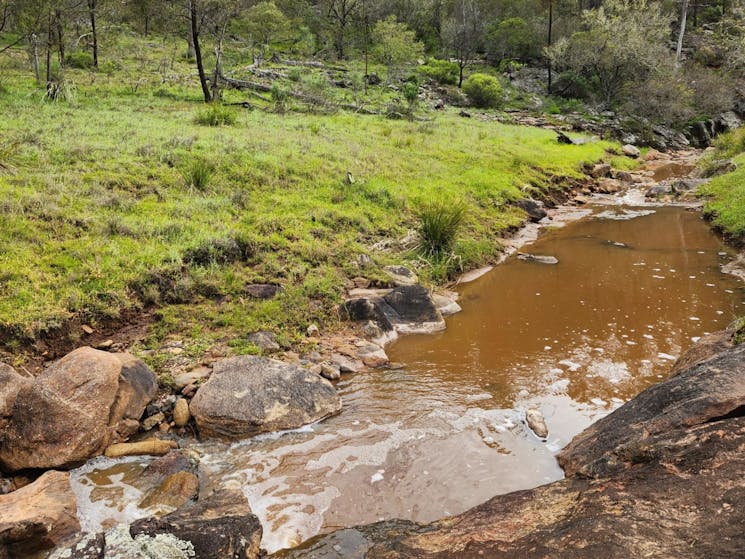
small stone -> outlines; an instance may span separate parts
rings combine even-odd
[[[360,289],[365,289],[369,287],[371,283],[369,279],[362,277],[356,277],[351,280],[355,288]]]
[[[143,420],[141,424],[143,430],[148,431],[152,429],[157,425],[161,423],[165,420],[165,416],[163,412],[159,412],[150,416]]]
[[[322,363],[320,366],[320,375],[328,380],[333,381],[340,379],[341,375],[339,368],[329,363]]]
[[[247,341],[255,345],[261,349],[268,352],[280,350],[280,346],[276,341],[275,335],[273,333],[266,331],[260,331],[247,335]]]
[[[310,337],[320,337],[320,331],[317,325],[313,324],[311,324],[307,329],[307,335]]]
[[[364,363],[360,360],[351,358],[340,354],[332,354],[331,359],[332,363],[337,366],[342,373],[354,373],[358,372],[364,368]]]
[[[267,300],[276,297],[282,290],[281,286],[273,284],[253,284],[245,286],[245,291],[250,297],[258,299]]]
[[[93,334],[94,330],[92,327],[86,324],[85,324],[81,326],[81,328],[85,334],[89,335]]]
[[[170,354],[173,355],[179,355],[183,353],[184,349],[180,347],[168,347],[170,348],[166,348],[165,352]]]
[[[148,440],[131,443],[119,443],[111,445],[105,450],[105,456],[111,458],[116,458],[125,456],[146,455],[164,455],[178,446],[176,442],[172,441],[156,439],[150,439]]]
[[[148,492],[139,504],[139,508],[147,508],[156,507],[161,510],[165,509],[165,512],[170,512],[180,507],[191,500],[194,500],[197,496],[199,488],[199,481],[196,475],[190,472],[185,471],[181,471],[168,476],[159,486]]]
[[[373,262],[370,256],[366,254],[360,254],[357,259],[358,263],[361,268],[366,268],[372,265],[374,263]]]
[[[208,378],[213,370],[210,367],[201,366],[187,372],[177,375],[174,379],[174,384],[177,389],[182,389],[191,384],[195,384],[199,381]]]
[[[179,398],[176,402],[173,412],[173,418],[174,422],[177,427],[182,427],[186,426],[190,418],[189,406],[185,398]]]
[[[385,266],[383,269],[396,286],[405,286],[414,285],[419,282],[417,275],[410,269],[404,266]]]
[[[381,367],[386,365],[389,363],[389,359],[383,348],[375,344],[368,344],[358,350],[358,355],[364,364],[365,366],[373,368]]]
[[[534,408],[526,410],[526,422],[528,426],[535,434],[537,436],[542,439],[547,439],[549,431],[543,415],[541,411]]]
[[[383,332],[380,326],[375,322],[369,319],[361,328],[362,333],[367,337],[372,339],[376,339],[382,336]]]
[[[163,422],[158,426],[159,432],[164,434],[169,432],[171,427],[170,424]]]
[[[630,144],[627,144],[622,147],[622,153],[628,157],[636,159],[636,158],[640,157],[641,153],[637,147]]]
[[[98,344],[96,347],[101,350],[107,350],[112,348],[114,344],[114,340],[108,339]]]

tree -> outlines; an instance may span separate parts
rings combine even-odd
[[[462,87],[464,70],[472,60],[483,40],[484,26],[479,6],[475,0],[457,0],[451,17],[444,22],[442,32],[444,45],[454,54],[459,66],[459,79],[458,86]]]
[[[262,50],[270,44],[273,38],[286,32],[289,28],[289,22],[287,18],[272,0],[264,0],[248,9],[235,24],[233,27],[237,28],[244,32],[251,38],[253,42],[257,42],[262,46]]]
[[[95,68],[98,68],[98,41],[96,25],[96,15],[100,0],[87,0],[90,22],[92,38],[92,48],[93,64]]]
[[[377,44],[376,52],[381,62],[385,64],[388,70],[388,77],[389,81],[396,78],[400,69],[424,55],[424,47],[422,43],[417,41],[414,33],[404,24],[397,21],[394,15],[376,23],[373,33],[374,38]]]
[[[626,85],[632,81],[641,82],[664,60],[670,57],[666,44],[669,37],[671,19],[658,4],[642,0],[607,0],[600,8],[585,11],[583,17],[583,30],[561,39],[547,50],[550,61],[557,69],[567,72],[577,84],[581,82],[604,106],[611,106],[618,102]]]
[[[344,59],[348,29],[352,23],[358,9],[358,0],[327,0],[327,18],[334,29],[336,54],[339,59]]]

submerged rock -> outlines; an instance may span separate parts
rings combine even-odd
[[[518,259],[528,261],[549,265],[555,265],[559,263],[559,261],[556,257],[552,256],[541,255],[537,255],[526,253],[518,252],[517,255]]]
[[[31,383],[23,383],[17,393],[6,428],[0,434],[0,467],[8,471],[30,468],[69,468],[101,453],[110,443],[125,439],[138,430],[140,417],[157,390],[156,377],[144,363],[128,354],[114,354],[84,347],[74,351],[50,366]]]
[[[215,363],[211,378],[199,388],[190,405],[190,412],[195,419],[201,435],[223,437],[234,439],[248,437],[261,433],[294,428],[323,419],[341,411],[341,400],[334,387],[326,380],[306,369],[266,358],[250,356],[241,356],[221,360]]]
[[[0,495],[0,557],[28,557],[43,550],[52,548],[76,533],[80,528],[76,513],[76,499],[70,485],[69,474],[65,472],[49,471],[30,484],[6,495]]]

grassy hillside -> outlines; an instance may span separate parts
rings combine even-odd
[[[745,130],[740,129],[717,138],[715,145],[715,151],[707,155],[703,162],[704,171],[715,168],[722,160],[730,159],[738,166],[734,171],[715,177],[711,182],[700,189],[699,193],[707,197],[706,212],[711,218],[714,224],[733,240],[739,242],[745,241]]]
[[[523,214],[508,202],[555,186],[552,176],[577,176],[582,163],[600,159],[609,145],[601,141],[580,146],[560,146],[553,132],[459,117],[456,112],[421,113],[427,121],[404,121],[340,112],[332,114],[279,113],[231,107],[234,124],[214,127],[196,123],[205,115],[193,69],[185,60],[173,60],[164,81],[157,55],[131,60],[128,37],[108,54],[121,56],[109,73],[67,70],[69,100],[48,102],[29,79],[23,58],[5,59],[0,97],[0,313],[2,339],[6,346],[57,330],[72,321],[94,321],[120,316],[122,311],[157,306],[160,320],[154,336],[183,331],[206,346],[216,340],[230,340],[236,351],[250,351],[240,340],[247,333],[263,327],[276,331],[286,343],[294,341],[310,322],[330,325],[329,310],[353,276],[380,277],[379,265],[407,261],[415,263],[426,280],[441,280],[448,270],[392,243],[387,250],[372,248],[377,242],[402,238],[416,225],[415,209],[433,198],[467,204],[466,225],[455,250],[465,268],[491,261],[499,249],[499,234],[520,223]],[[273,301],[259,302],[246,297],[245,285],[255,282],[280,283],[286,291]],[[372,270],[359,271],[355,261],[364,252],[376,263]],[[245,99],[245,95],[231,91],[229,101]]]

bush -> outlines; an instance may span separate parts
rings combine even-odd
[[[195,189],[199,191],[204,191],[207,187],[214,170],[213,165],[207,160],[200,158],[193,159],[181,169],[181,173],[187,187],[191,189]]]
[[[200,125],[213,126],[231,125],[235,123],[236,119],[236,114],[232,109],[213,101],[206,109],[199,111],[195,117],[195,122]]]
[[[504,100],[504,91],[499,81],[496,77],[485,74],[476,73],[468,77],[463,84],[463,89],[475,106],[486,108],[495,108],[500,106]]]
[[[416,214],[419,221],[417,231],[420,237],[420,250],[429,257],[439,257],[451,250],[454,245],[459,230],[463,223],[467,211],[464,203],[441,200],[432,202],[421,207]]]
[[[65,60],[66,65],[71,68],[84,69],[90,69],[94,67],[94,63],[93,56],[89,53],[82,51],[74,52],[68,54]]]
[[[279,112],[284,112],[287,108],[288,103],[290,95],[288,90],[281,85],[280,83],[275,81],[272,85],[271,90],[271,97],[275,105],[275,109]]]
[[[434,80],[440,84],[447,84],[454,85],[458,83],[459,75],[459,69],[458,64],[447,60],[442,60],[430,58],[425,65],[420,66],[418,69],[420,73],[429,78]]]
[[[402,86],[401,92],[404,98],[407,102],[409,106],[409,111],[413,111],[414,108],[418,100],[419,88],[417,84],[411,82],[407,82]]]

